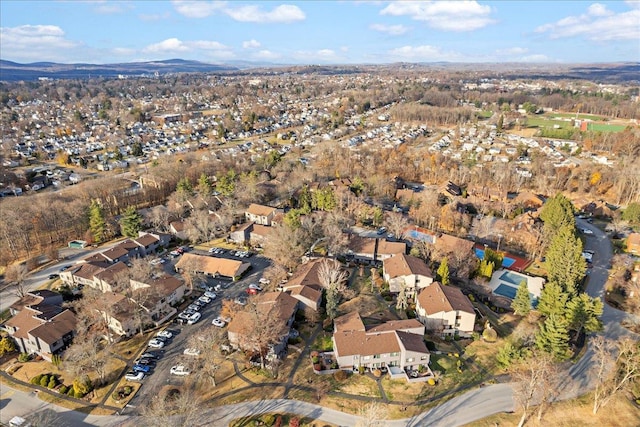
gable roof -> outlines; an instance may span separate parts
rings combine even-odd
[[[421,290],[417,297],[417,300],[421,307],[429,314],[454,311],[463,311],[469,313],[474,314],[474,308],[468,298],[464,295],[460,289],[452,286],[444,286],[437,282],[434,282]]]
[[[392,278],[411,275],[419,275],[433,278],[433,273],[422,259],[401,253],[393,256],[384,260],[383,263],[384,272]]]
[[[244,263],[238,260],[199,255],[185,252],[175,266],[177,269],[190,268],[212,275],[218,274],[227,277],[236,277],[241,275],[252,265],[249,263]]]
[[[49,344],[53,343],[74,330],[76,322],[75,315],[69,310],[57,306],[45,305],[27,307],[5,323],[18,330],[12,335],[17,338],[28,339],[30,335],[40,339]]]
[[[374,254],[376,246],[376,238],[367,238],[356,235],[350,235],[347,247],[352,253]]]
[[[159,242],[158,238],[150,234],[146,234],[136,239],[135,240],[136,243],[141,246],[146,247],[147,247],[155,243]]]
[[[339,317],[334,319],[334,328],[337,332],[356,331],[364,331],[365,329],[364,324],[358,312],[352,312]]]
[[[445,234],[440,234],[436,236],[435,243],[435,247],[440,250],[446,253],[461,251],[467,252],[471,252],[474,242],[456,237],[451,235]]]
[[[403,242],[393,242],[382,239],[381,238],[378,242],[377,254],[386,255],[402,254],[406,252],[406,244]]]
[[[263,205],[255,204],[252,203],[247,210],[248,213],[253,215],[260,216],[268,216],[273,213],[277,209],[272,207]]]

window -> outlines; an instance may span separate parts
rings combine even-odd
[[[428,358],[428,356],[424,355],[422,357],[421,355],[421,360],[427,360]]]
[[[370,358],[370,356],[364,356],[363,359],[365,360],[369,360]]]
[[[380,354],[375,354],[374,356],[373,354],[373,359],[378,359],[380,358]]]
[[[398,352],[394,352],[389,354],[391,355],[389,356],[393,357],[397,357],[401,354]]]
[[[407,358],[406,361],[408,363],[413,362],[414,360],[414,358]]]

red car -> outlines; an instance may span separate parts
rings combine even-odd
[[[257,289],[251,288],[247,288],[246,291],[246,293],[250,295],[254,295],[258,294],[259,291]]]

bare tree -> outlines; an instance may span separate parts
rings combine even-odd
[[[330,319],[334,319],[337,314],[337,308],[346,288],[345,284],[348,277],[348,273],[342,270],[338,262],[325,260],[320,265],[318,269],[318,280],[325,290],[326,296],[326,311],[327,315]]]
[[[524,362],[514,367],[512,373],[512,377],[515,383],[514,390],[514,396],[516,401],[522,409],[523,413],[518,425],[518,427],[522,427],[530,415],[530,408],[537,400],[544,404],[549,397],[549,389],[548,378],[554,374],[555,365],[551,357],[545,353],[535,354],[535,355]],[[542,414],[542,409],[540,409],[539,416]]]
[[[17,297],[21,298],[25,296],[27,292],[25,285],[25,281],[28,275],[28,270],[26,264],[13,264],[6,269],[5,277],[8,282],[13,284],[13,292]]]
[[[403,280],[400,284],[400,290],[397,296],[397,298],[396,309],[401,310],[405,310],[408,306],[408,298],[406,290],[406,285]]]
[[[250,353],[259,355],[262,368],[265,369],[265,358],[271,345],[276,343],[281,339],[283,332],[283,325],[279,317],[278,309],[274,307],[268,310],[265,305],[253,302],[244,307],[248,315],[243,318],[247,321],[244,327],[244,333],[239,335],[239,343],[241,348]]]
[[[102,341],[99,335],[94,331],[89,330],[75,336],[73,344],[64,352],[64,365],[66,369],[72,372],[77,376],[91,372],[95,372],[98,376],[100,386],[105,383],[109,359],[107,355],[103,354],[103,348]]]
[[[594,397],[593,414],[596,414],[600,409],[608,404],[616,395],[627,387],[640,377],[640,341],[635,341],[628,338],[623,338],[617,341],[613,342],[599,336],[592,341],[595,362],[594,369],[596,376],[596,387],[594,393]]]
[[[406,236],[406,231],[409,225],[408,221],[406,217],[400,213],[395,213],[387,215],[386,224],[389,231],[398,239],[403,240]]]
[[[168,425],[177,426],[186,426],[199,425],[205,421],[202,409],[202,400],[188,381],[183,386],[172,389],[166,393],[154,396],[149,405],[143,405],[141,412],[141,421],[144,426],[152,427]]]
[[[206,379],[212,387],[216,386],[215,374],[219,369],[222,359],[219,349],[220,344],[223,340],[223,333],[221,329],[216,327],[210,326],[201,333],[196,336],[192,336],[189,342],[189,347],[194,348],[200,351],[200,356],[196,359],[191,359],[193,367],[198,369],[198,378]]]
[[[387,414],[387,410],[378,402],[371,402],[361,408],[359,412],[360,418],[356,424],[357,427],[382,427],[386,424]]]

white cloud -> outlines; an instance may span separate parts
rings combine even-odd
[[[129,10],[133,9],[133,5],[127,2],[109,2],[105,1],[103,2],[99,2],[94,9],[95,13],[102,14],[108,15],[113,14],[119,14],[127,12]]]
[[[257,40],[253,39],[251,40],[245,41],[242,43],[242,47],[246,49],[255,49],[260,47],[262,45]]]
[[[465,58],[461,54],[454,52],[444,52],[436,47],[428,45],[423,45],[419,46],[405,46],[393,49],[388,52],[391,57],[396,60],[407,61],[463,61]]]
[[[267,50],[259,50],[261,51],[255,53],[252,57],[256,59],[267,60],[274,60],[280,58],[281,56],[280,54]]]
[[[388,34],[394,36],[405,34],[410,29],[402,25],[395,25],[375,24],[371,24],[370,27],[372,30]]]
[[[2,57],[18,61],[66,61],[66,56],[70,50],[81,47],[81,44],[65,38],[65,33],[60,27],[52,25],[25,25],[16,27],[0,27],[0,46],[2,46]]]
[[[613,12],[607,9],[606,5],[604,5],[599,3],[595,3],[591,5],[590,5],[587,11],[588,14],[594,16],[609,16],[614,13]]]
[[[226,6],[226,2],[222,1],[204,1],[182,0],[172,0],[172,4],[177,12],[189,18],[204,18],[213,14]]]
[[[496,55],[501,56],[509,56],[522,55],[528,52],[528,48],[517,47],[513,47],[511,48],[501,49],[497,49],[495,52]]]
[[[296,59],[305,62],[309,63],[318,62],[340,62],[344,60],[332,49],[319,49],[321,50],[309,51],[296,51],[292,56]]]
[[[482,28],[496,21],[490,18],[491,8],[485,5],[480,5],[477,1],[465,0],[463,1],[427,1],[423,2],[407,1],[392,2],[379,13],[383,15],[402,16],[409,16],[414,20],[426,22],[432,28],[448,31],[470,31]]]
[[[183,41],[177,38],[169,38],[158,43],[152,44],[145,47],[142,52],[146,54],[162,55],[185,54],[195,54],[222,59],[231,58],[235,56],[231,49],[223,44],[216,41],[201,40],[189,41]]]
[[[263,11],[260,6],[254,5],[248,5],[235,8],[225,8],[224,12],[236,21],[244,22],[267,23],[288,23],[305,20],[306,16],[300,8],[294,5],[280,5],[270,11]]]
[[[628,40],[640,40],[640,9],[634,9],[629,11],[618,13],[614,13],[608,10],[605,6],[598,4],[593,4],[588,8],[587,13],[575,16],[569,16],[556,22],[543,25],[536,28],[534,32],[541,33],[547,33],[551,39],[555,39],[569,37],[583,37],[589,40],[595,41]]]

